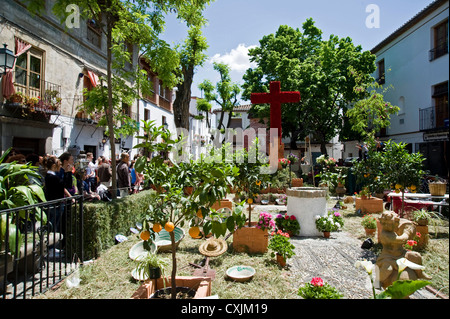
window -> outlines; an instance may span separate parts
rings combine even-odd
[[[43,70],[43,53],[35,48],[32,48],[26,52],[22,54],[17,58],[15,72],[15,87],[17,91],[21,92],[27,96],[31,97],[35,97],[42,96]]]
[[[437,26],[433,28],[433,47],[430,51],[430,61],[434,60],[448,53],[448,18],[447,20]]]
[[[150,119],[150,110],[146,109],[144,109],[144,120],[147,121]]]
[[[128,116],[131,117],[131,107],[127,104],[122,102],[122,112],[123,114]]]
[[[98,21],[94,19],[91,19],[87,21],[87,40],[94,45],[99,48],[101,48],[101,29],[100,22],[102,21]]]
[[[434,101],[435,119],[436,122],[435,125],[436,128],[448,127],[449,116],[448,101],[448,82],[444,82],[433,87],[433,95],[432,97]]]
[[[385,63],[384,58],[377,63],[378,71],[378,75],[377,82],[380,84],[384,84],[385,82]]]
[[[129,43],[130,42],[125,42],[124,45],[124,51],[126,51],[129,55],[129,61],[128,59],[125,63],[125,69],[130,70],[132,69],[133,64],[133,59],[134,49],[133,44]]]
[[[162,116],[162,125],[164,126],[166,123],[167,125],[167,121],[165,116]]]
[[[399,114],[404,114],[405,112],[405,97],[403,96],[402,95],[399,99],[398,104],[399,109],[400,107]]]
[[[165,89],[163,84],[161,80],[159,83],[159,94],[162,98],[166,99]]]

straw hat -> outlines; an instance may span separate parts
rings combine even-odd
[[[215,257],[220,255],[224,253],[227,249],[227,243],[222,239],[212,238],[205,241],[205,242],[200,245],[199,250],[201,254],[210,257]]]

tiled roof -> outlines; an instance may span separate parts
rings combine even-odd
[[[236,106],[233,110],[235,112],[248,112],[250,109],[252,105],[253,104],[248,104],[246,105],[240,105]],[[221,110],[221,108],[213,110],[213,112],[220,112]]]

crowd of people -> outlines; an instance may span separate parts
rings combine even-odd
[[[112,177],[111,160],[101,156],[94,160],[92,152],[85,153],[87,165],[80,165],[74,162],[74,158],[72,154],[67,151],[59,156],[47,154],[43,157],[32,153],[26,156],[13,150],[9,155],[5,162],[16,162],[22,164],[30,163],[35,167],[44,190],[45,195],[47,200],[52,200],[79,195],[84,195],[84,200],[111,200],[111,191],[117,191],[117,196],[124,197],[130,194],[139,192],[143,183],[143,174],[137,173],[134,168],[135,159],[131,161],[128,153],[122,153],[117,162],[117,183],[116,187],[112,187]]]

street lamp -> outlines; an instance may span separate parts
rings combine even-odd
[[[3,74],[6,74],[6,70],[8,69],[12,69],[14,65],[16,58],[16,57],[11,50],[7,49],[7,44],[4,44],[4,48],[0,48],[0,66],[3,67],[4,71]]]

